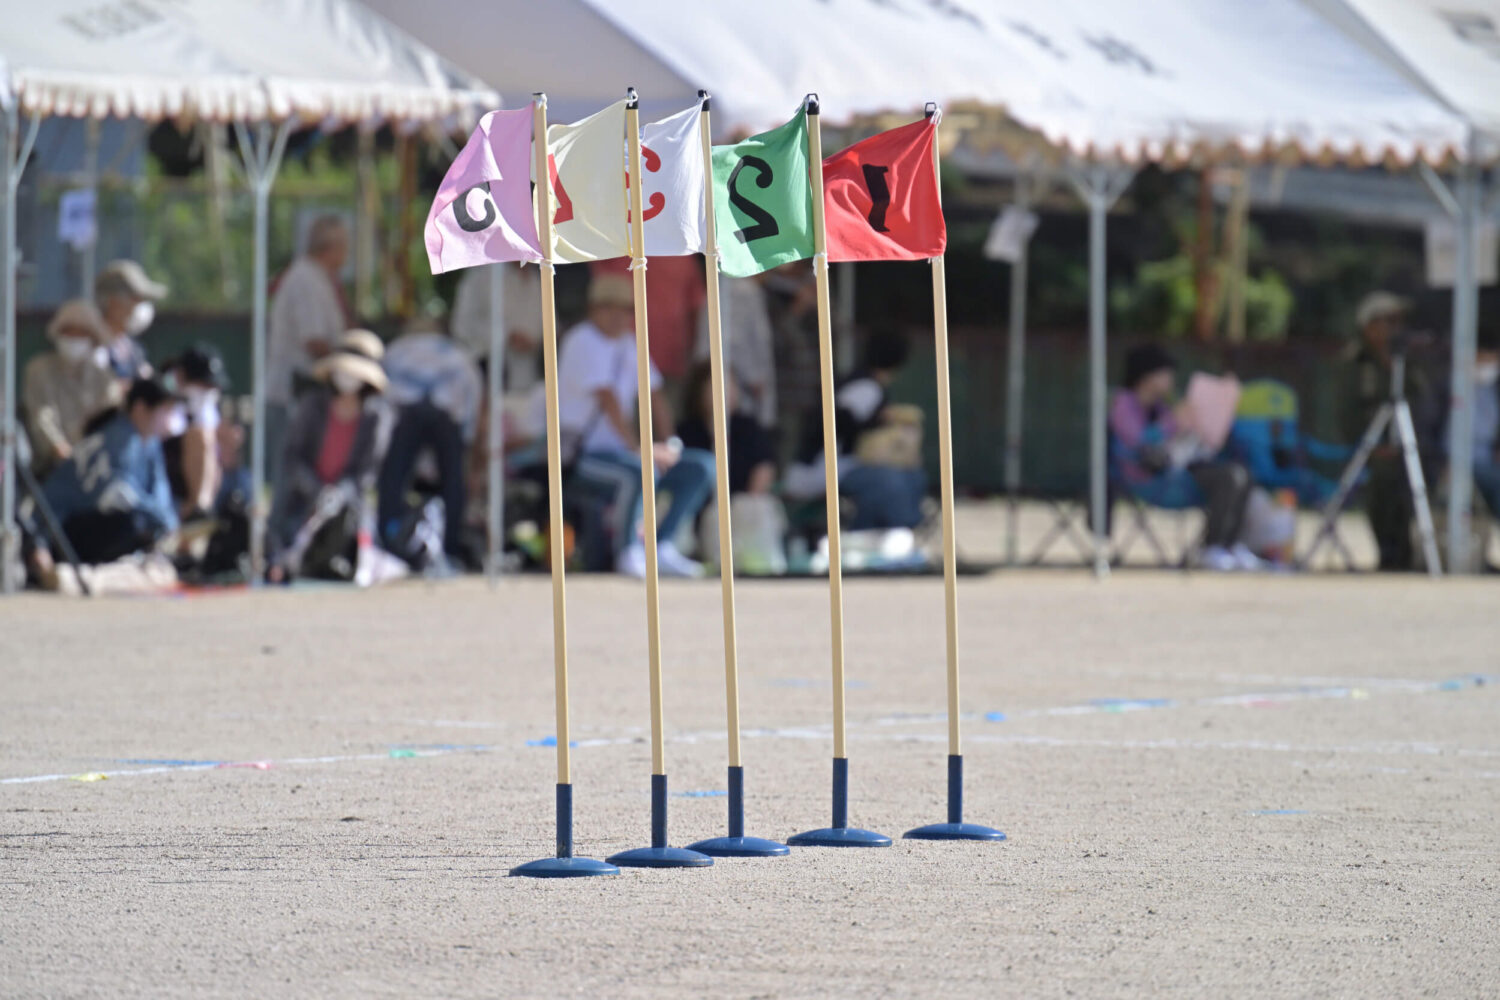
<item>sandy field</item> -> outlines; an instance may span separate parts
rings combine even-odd
[[[1323,575],[1269,578],[1127,571],[1101,584],[1078,572],[1043,570],[963,579],[960,595],[969,819],[1006,830],[1004,844],[939,844],[899,840],[903,830],[943,818],[945,740],[942,593],[939,579],[852,580],[847,589],[852,822],[898,838],[885,850],[801,849],[784,858],[561,882],[506,878],[511,866],[551,853],[554,735],[549,588],[543,578],[403,585],[368,594],[329,589],[84,602],[30,595],[0,602],[0,989],[4,997],[1340,997],[1500,997],[1500,583]],[[827,823],[829,806],[829,629],[824,583],[744,583],[739,606],[750,833],[779,838]],[[648,843],[650,774],[643,588],[623,580],[581,577],[569,586],[578,849],[596,857]],[[663,622],[672,842],[723,833],[725,728],[719,593],[715,582],[664,585]]]

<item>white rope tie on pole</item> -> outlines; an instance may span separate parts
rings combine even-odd
[[[641,257],[639,258],[632,258],[628,266],[628,270],[632,272],[639,270],[643,271],[647,270],[647,258]]]

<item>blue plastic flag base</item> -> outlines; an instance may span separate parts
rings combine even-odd
[[[512,868],[509,875],[519,877],[548,878],[573,878],[604,875],[618,875],[620,870],[615,865],[594,859],[577,857],[557,857],[537,860]]]
[[[607,859],[610,864],[626,867],[666,868],[705,867],[713,864],[713,859],[708,855],[691,849],[667,847],[649,847],[625,851],[611,856]]]
[[[771,840],[754,837],[735,837],[728,836],[706,839],[689,845],[689,849],[714,857],[766,857],[783,856],[789,854],[789,848],[784,844]]]
[[[791,846],[842,847],[889,847],[892,842],[890,838],[875,832],[851,827],[831,827],[801,833],[788,838],[787,844]]]
[[[993,828],[979,824],[967,823],[939,823],[924,826],[908,831],[904,834],[904,839],[932,840],[1002,841],[1006,839],[1005,833]]]

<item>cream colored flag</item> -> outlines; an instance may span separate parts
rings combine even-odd
[[[625,126],[627,101],[622,100],[576,123],[551,125],[548,130],[554,204],[555,261],[563,264],[630,256]]]

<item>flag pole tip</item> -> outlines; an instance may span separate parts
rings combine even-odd
[[[938,112],[939,108],[938,103],[929,101],[926,104],[924,108],[924,116],[928,119],[930,119]]]
[[[806,97],[805,101],[806,111],[808,115],[818,115],[820,110],[820,103],[818,93],[809,93]]]
[[[709,92],[704,89],[698,89],[698,96],[701,101],[701,110],[705,112],[710,111],[711,99]]]
[[[639,98],[637,92],[634,87],[627,87],[628,108],[638,108]]]

